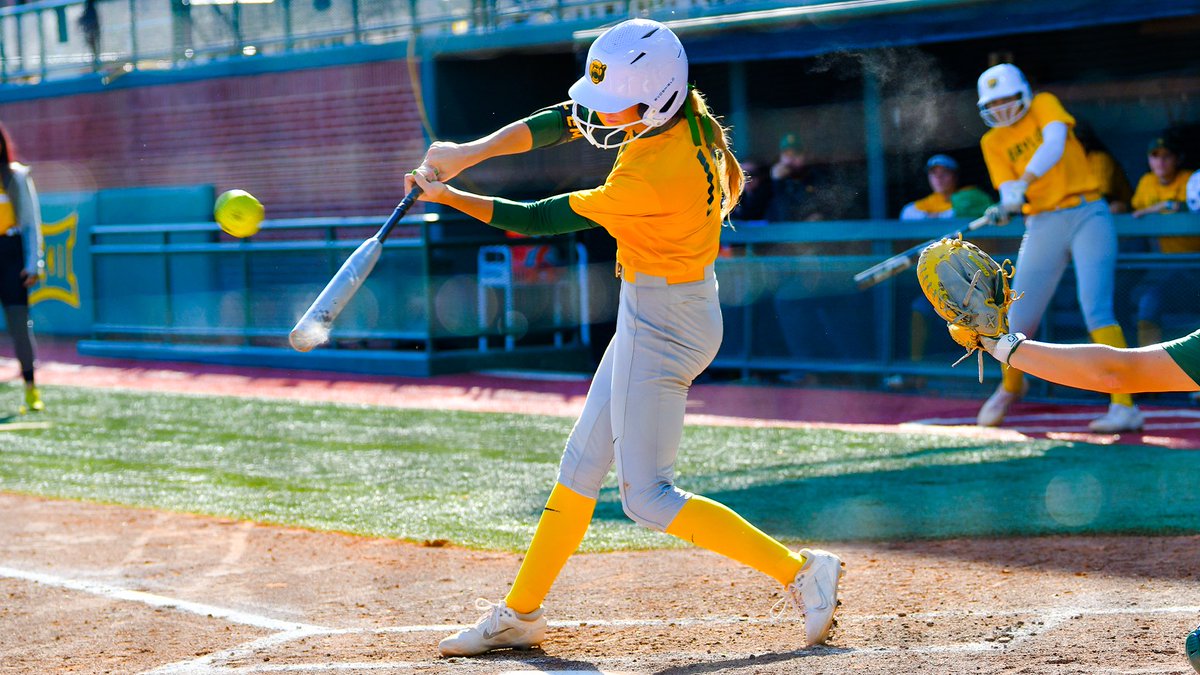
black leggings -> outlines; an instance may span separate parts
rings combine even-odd
[[[32,322],[29,315],[29,291],[24,285],[20,275],[24,265],[24,249],[22,236],[0,236],[0,304],[3,304],[8,331],[13,341],[15,353],[19,363],[24,381],[30,384],[34,382],[35,343],[33,337]]]

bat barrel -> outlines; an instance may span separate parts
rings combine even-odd
[[[869,287],[894,275],[912,266],[913,262],[912,257],[896,257],[884,261],[855,275],[854,280],[860,289]]]
[[[304,352],[312,349],[326,341],[333,322],[349,302],[373,269],[381,254],[382,243],[377,237],[372,237],[361,244],[348,258],[294,327],[289,335],[289,342],[294,349]]]

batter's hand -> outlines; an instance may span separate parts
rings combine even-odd
[[[423,190],[419,200],[437,203],[442,203],[442,199],[447,192],[447,186],[439,177],[436,169],[423,165],[405,176],[405,193],[409,192],[415,184]]]
[[[436,141],[428,148],[421,165],[432,169],[436,172],[435,179],[442,181],[447,181],[455,177],[464,170],[474,165],[478,161],[468,147],[457,143],[442,141]]]
[[[30,288],[36,284],[40,279],[40,275],[27,269],[23,269],[20,273],[21,281],[25,288]]]
[[[1000,204],[989,206],[985,211],[983,217],[986,218],[989,225],[1001,226],[1006,225],[1011,221],[1009,215]]]
[[[999,186],[1000,198],[1000,205],[1009,213],[1019,213],[1026,200],[1026,191],[1029,185],[1025,180],[1019,180],[1006,181]]]

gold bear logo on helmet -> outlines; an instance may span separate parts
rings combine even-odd
[[[998,78],[992,77],[987,80],[986,85],[989,88],[995,88],[998,84]]]
[[[604,80],[607,65],[596,59],[591,62],[589,69],[590,80],[595,84],[599,84]]]

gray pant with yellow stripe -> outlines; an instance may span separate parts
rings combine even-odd
[[[682,434],[686,399],[693,380],[711,363],[721,343],[723,327],[715,277],[710,266],[702,281],[670,284],[660,277],[638,274],[634,281],[622,281],[616,331],[596,371],[581,414],[567,442],[559,469],[558,482],[579,494],[595,499],[615,459],[620,496],[625,514],[638,523],[661,532],[673,521],[690,495],[674,485],[674,466]]]
[[[1113,308],[1114,279],[1117,250],[1117,237],[1107,202],[1101,199],[1075,207],[1028,216],[1025,220],[1026,229],[1020,248],[1012,286],[1014,291],[1024,295],[1010,307],[1010,330],[1033,336],[1069,262],[1074,259],[1079,301],[1089,332],[1117,324]]]

